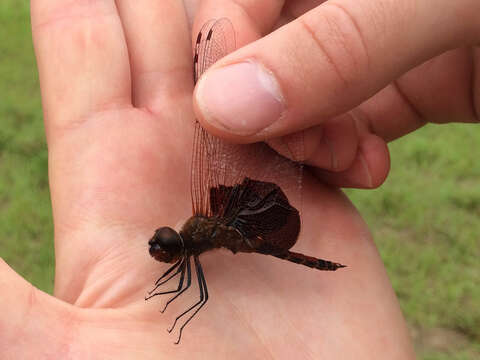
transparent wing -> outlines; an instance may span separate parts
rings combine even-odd
[[[195,124],[194,140],[192,160],[191,189],[193,213],[197,215],[211,215],[209,188],[219,185],[226,170],[223,168],[222,154],[223,148],[221,140],[211,135],[205,131],[196,119]],[[194,62],[194,82],[196,83],[203,73],[214,63],[235,49],[235,33],[232,25],[228,19],[223,18],[218,20],[211,20],[204,24],[197,36],[195,47]]]
[[[221,216],[225,214],[229,188],[237,184],[241,184],[245,178],[277,184],[286,195],[291,204],[300,210],[301,204],[302,167],[299,162],[290,160],[280,155],[264,143],[260,143],[245,145],[230,144],[210,134],[196,120],[192,163],[191,186],[193,213],[197,215],[212,216]],[[210,20],[201,29],[196,40],[194,60],[194,81],[196,82],[207,69],[218,60],[235,49],[235,32],[231,23],[227,18],[216,20]],[[303,159],[303,133],[298,133],[282,139],[274,139],[275,147],[285,154],[290,154],[290,158],[298,161]]]

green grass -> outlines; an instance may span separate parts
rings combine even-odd
[[[38,78],[31,37],[28,1],[1,0],[0,6],[0,90],[0,256],[36,286],[50,292],[53,288],[54,259],[53,250],[53,231],[47,172],[47,152],[44,134]]]
[[[389,179],[380,189],[372,191],[351,190],[347,192],[370,225],[406,317],[411,327],[420,357],[425,360],[455,360],[480,359],[480,223],[478,219],[480,215],[480,152],[476,149],[480,141],[480,132],[475,125],[447,125],[443,126],[429,126],[405,138],[391,144],[392,170]],[[2,0],[0,4],[0,98],[0,249],[0,256],[22,275],[38,287],[48,292],[52,292],[54,267],[52,222],[47,173],[47,153],[43,127],[38,79],[31,40],[28,3],[24,1]]]
[[[443,341],[453,343],[443,351],[436,351],[434,344],[423,351],[425,359],[467,359],[480,358],[480,223],[478,219],[480,215],[480,165],[477,148],[480,143],[480,133],[477,125],[430,125],[405,138],[398,140],[390,145],[393,166],[389,178],[381,188],[373,191],[351,190],[347,192],[373,230],[374,236],[405,314],[413,329],[454,330]],[[420,335],[416,342],[423,342]],[[456,347],[455,342],[460,342],[461,346]]]

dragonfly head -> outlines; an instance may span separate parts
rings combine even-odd
[[[149,251],[150,255],[156,259],[157,261],[170,263],[175,261],[179,259],[182,255],[184,248],[183,240],[178,232],[169,227],[163,227],[156,230],[154,235],[149,241]]]

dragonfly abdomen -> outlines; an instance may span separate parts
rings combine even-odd
[[[294,252],[287,251],[279,254],[270,254],[278,258],[286,260],[294,263],[303,265],[320,270],[333,271],[337,270],[339,268],[347,267],[339,263],[332,262],[330,261],[317,258]]]

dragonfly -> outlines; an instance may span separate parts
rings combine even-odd
[[[300,213],[292,202],[301,203],[303,139],[302,134],[290,136],[288,142],[277,142],[276,147],[281,149],[282,153],[288,153],[290,160],[264,143],[237,145],[228,143],[210,134],[195,119],[195,126],[191,173],[191,193],[193,214],[178,231],[166,226],[157,229],[148,243],[150,255],[159,262],[173,264],[155,283],[155,287],[148,293],[147,300],[160,295],[172,294],[161,311],[163,313],[172,302],[188,290],[192,283],[192,258],[199,290],[199,300],[177,316],[168,332],[172,332],[178,323],[183,321],[175,344],[179,344],[184,328],[205,305],[209,298],[206,280],[199,257],[202,253],[221,248],[227,249],[234,253],[254,253],[272,256],[319,270],[334,271],[346,265],[290,251],[299,236],[301,225]],[[199,32],[196,41],[193,61],[195,83],[212,64],[235,49],[235,32],[229,19],[223,18],[206,22]],[[180,278],[175,290],[157,291],[160,287],[176,277]]]

